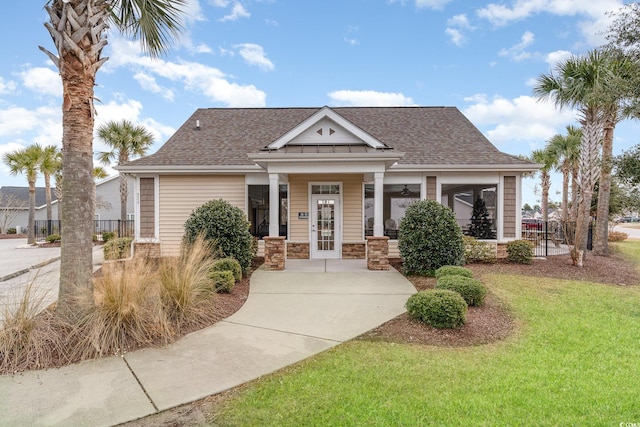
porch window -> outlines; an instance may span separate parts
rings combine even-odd
[[[419,200],[421,191],[420,184],[385,184],[383,188],[383,217],[384,235],[397,240],[400,222],[404,217],[406,208],[413,203]],[[369,236],[373,235],[374,212],[374,184],[365,184],[364,189],[364,232],[365,236]]]
[[[249,220],[251,224],[250,232],[259,239],[269,235],[269,185],[248,185],[249,215]],[[288,188],[286,184],[281,184],[279,187],[279,235],[287,237],[288,205]]]
[[[442,196],[441,203],[446,206],[450,207],[453,211],[459,224],[462,229],[464,234],[472,235],[471,229],[474,204],[477,205],[479,200],[484,203],[490,224],[492,238],[496,238],[497,222],[497,185],[452,184],[446,184],[442,186]]]

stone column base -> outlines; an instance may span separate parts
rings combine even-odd
[[[161,257],[161,247],[160,243],[136,242],[134,242],[134,253],[135,257],[142,257],[150,259],[157,259]]]
[[[390,267],[388,253],[388,245],[389,237],[385,236],[367,236],[367,268],[370,270],[389,270]]]
[[[285,269],[285,236],[278,236],[276,237],[264,237],[263,239],[265,243],[264,255],[265,261],[265,269],[271,271],[280,271]]]

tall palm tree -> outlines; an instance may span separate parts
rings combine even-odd
[[[577,168],[579,155],[580,142],[582,137],[580,128],[570,125],[566,127],[567,135],[558,134],[554,135],[549,141],[549,149],[557,160],[557,169],[563,174],[562,203],[562,221],[566,222],[570,220],[575,220],[575,214],[572,218],[569,213],[569,189],[570,177]],[[572,188],[573,206],[575,205],[575,200],[577,188]],[[576,182],[576,180],[571,181]]]
[[[39,167],[39,171],[43,175],[45,183],[46,207],[46,211],[48,224],[51,224],[52,216],[51,178],[59,167],[57,156],[58,158],[59,149],[54,145],[49,145],[41,148],[42,150]]]
[[[541,201],[541,208],[544,222],[548,221],[549,191],[551,183],[550,176],[550,171],[556,166],[556,158],[551,150],[547,147],[544,149],[533,150],[529,159],[533,162],[541,165],[539,171],[541,183],[542,196]]]
[[[45,7],[50,19],[45,25],[55,45],[56,55],[45,48],[39,47],[51,59],[58,69],[63,85],[62,118],[63,130],[62,146],[63,155],[61,276],[59,290],[58,315],[73,321],[80,313],[84,304],[93,303],[92,266],[92,243],[95,191],[92,175],[93,165],[94,89],[98,70],[109,59],[102,56],[102,50],[107,44],[106,30],[111,27],[141,42],[142,49],[154,58],[167,50],[173,37],[179,33],[182,27],[180,19],[187,0],[46,0]]]
[[[24,174],[27,178],[29,189],[29,203],[28,226],[28,244],[36,244],[35,233],[35,208],[36,182],[38,175],[39,165],[41,161],[42,148],[39,144],[34,144],[29,147],[17,150],[13,152],[6,153],[3,157],[3,161],[9,168],[11,175]]]
[[[153,136],[143,125],[135,125],[126,119],[119,122],[110,121],[99,127],[97,134],[98,138],[113,150],[99,153],[98,158],[101,163],[109,166],[114,160],[119,165],[124,164],[135,157],[144,155],[155,140]],[[127,197],[128,193],[127,182],[127,175],[120,173],[120,187],[121,221],[127,221]]]
[[[604,81],[610,75],[608,69],[610,58],[604,51],[594,50],[583,56],[574,56],[556,65],[556,73],[544,74],[539,76],[533,90],[534,95],[541,100],[551,99],[558,108],[576,108],[578,112],[578,119],[582,127],[582,136],[579,159],[578,184],[579,193],[576,231],[572,253],[573,265],[582,266],[590,217],[590,207],[595,184],[600,174],[600,162],[599,157],[602,140],[603,126],[605,119],[605,104],[603,100]]]

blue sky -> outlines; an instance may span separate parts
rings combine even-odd
[[[527,154],[576,121],[574,111],[557,111],[552,104],[536,101],[532,96],[532,83],[540,73],[548,73],[557,61],[601,45],[610,18],[605,14],[630,2],[618,0],[323,0],[189,0],[185,31],[169,54],[155,61],[144,56],[137,45],[112,32],[104,52],[110,58],[97,75],[97,127],[105,121],[126,118],[147,126],[155,134],[154,152],[199,107],[269,107],[383,105],[456,106],[501,150],[511,154]],[[53,51],[53,44],[43,24],[47,19],[44,0],[9,3],[4,7],[6,19],[0,30],[0,154],[35,143],[61,145],[61,85],[55,67],[38,48],[39,44]],[[614,147],[616,154],[640,142],[640,123],[626,121],[618,126]],[[0,165],[0,185],[27,185],[24,176],[10,177],[5,166]],[[537,180],[526,179],[523,201],[534,205],[540,197],[533,192]],[[554,175],[551,199],[560,201],[561,177]],[[96,152],[105,148],[95,141]]]

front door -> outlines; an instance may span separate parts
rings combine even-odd
[[[340,229],[340,196],[337,194],[315,194],[311,196],[312,201],[311,236],[311,257],[316,259],[339,258],[341,245],[339,229]]]

